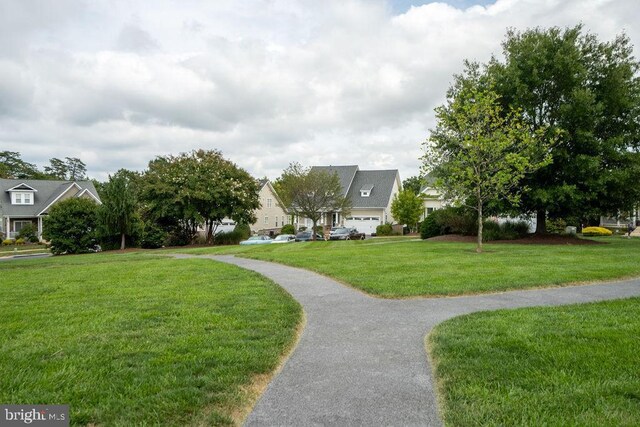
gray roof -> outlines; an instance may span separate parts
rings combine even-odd
[[[336,173],[340,181],[341,186],[343,190],[343,194],[346,195],[353,181],[355,176],[359,169],[357,165],[339,166],[333,166],[313,166],[310,170],[316,170],[325,171],[331,174]]]
[[[396,178],[398,174],[398,170],[359,170],[356,174],[348,193],[348,197],[352,204],[352,208],[378,208],[387,207],[389,203]],[[361,197],[361,190],[365,191],[370,188],[370,193],[368,197]]]
[[[73,184],[73,181],[45,180],[0,179],[0,216],[23,217],[35,217]],[[38,191],[33,193],[34,201],[34,205],[11,205],[11,196],[8,190],[23,183],[33,188]],[[91,181],[75,181],[82,190],[87,190],[99,199],[99,195]]]
[[[395,180],[398,175],[398,170],[359,170],[358,166],[354,165],[347,166],[313,166],[311,170],[323,170],[331,173],[335,172],[338,176],[345,194],[351,202],[352,208],[380,208],[387,207],[390,201],[391,196]],[[370,197],[361,197],[360,190],[370,190]]]

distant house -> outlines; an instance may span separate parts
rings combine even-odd
[[[101,202],[93,183],[89,181],[25,180],[0,179],[0,232],[7,238],[15,239],[22,228],[28,224],[33,224],[37,229],[37,235],[41,239],[43,218],[47,216],[50,208],[61,201],[71,198],[88,198],[101,205]]]
[[[423,219],[425,218],[435,210],[440,209],[445,206],[445,203],[442,196],[438,190],[434,187],[435,179],[430,173],[424,177],[424,184],[421,189],[419,195],[423,200],[423,204],[424,208],[422,218]]]
[[[398,170],[360,170],[356,164],[347,166],[313,166],[311,170],[322,170],[331,174],[336,173],[340,181],[344,194],[349,200],[352,206],[350,212],[345,216],[341,211],[328,211],[323,213],[319,225],[355,227],[361,232],[368,234],[376,233],[376,226],[386,223],[393,223],[394,219],[391,213],[391,205],[394,195],[401,190],[402,186]],[[300,218],[297,226],[312,227],[312,222],[306,218]]]
[[[291,220],[289,215],[273,186],[268,179],[261,179],[259,182],[259,199],[262,207],[255,212],[257,219],[255,223],[250,225],[251,232],[261,232],[267,234],[278,234],[283,225],[291,223]]]

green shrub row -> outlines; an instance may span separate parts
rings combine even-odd
[[[477,218],[475,212],[470,211],[463,208],[452,208],[451,207],[433,211],[422,223],[420,229],[422,239],[426,239],[447,234],[477,235]],[[483,224],[483,241],[502,240],[511,240],[524,237],[528,234],[529,227],[526,221],[507,221],[501,224],[487,219]]]

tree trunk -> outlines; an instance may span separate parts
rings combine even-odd
[[[212,228],[213,224],[213,222],[209,220],[207,220],[206,222],[205,220],[206,230],[206,238],[205,243],[208,245],[210,245],[212,241],[213,232]]]
[[[316,235],[315,231],[317,222],[312,220],[312,231],[311,229],[312,236],[311,234],[312,241],[316,241]]]
[[[478,202],[478,226],[477,243],[477,247],[476,252],[478,253],[482,253],[482,248],[483,226],[483,218],[482,201]]]
[[[123,233],[121,233],[121,245],[120,250],[124,250],[125,248],[125,234]]]
[[[537,221],[535,234],[547,234],[546,223],[546,210],[542,209],[541,209],[537,211]]]

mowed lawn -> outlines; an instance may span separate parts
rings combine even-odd
[[[569,426],[640,426],[640,298],[623,300],[549,308],[531,308],[477,313],[456,318],[438,325],[429,336],[427,346],[434,364],[442,412],[446,425],[455,426],[516,425],[537,426],[546,425]]]
[[[392,298],[418,296],[445,296],[491,292],[530,288],[640,276],[640,239],[614,237],[595,239],[604,244],[594,245],[551,245],[485,244],[485,253],[476,254],[474,244],[419,241],[407,239],[375,239],[360,241],[317,242],[254,246],[241,246],[187,249],[181,251],[195,254],[202,253],[234,254],[245,257],[276,262],[312,270],[331,277],[371,294]]]
[[[259,275],[209,260],[177,260],[138,254],[93,254],[34,260],[0,261],[0,402],[10,404],[70,404],[72,425],[224,425],[240,422],[269,376],[295,341],[302,317],[301,307],[278,286]]]

